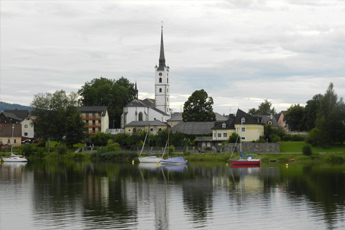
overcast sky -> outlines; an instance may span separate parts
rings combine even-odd
[[[214,100],[214,111],[222,114],[235,113],[238,108],[247,112],[250,108],[255,108],[266,99],[271,102],[277,112],[285,110],[295,103],[303,105],[316,94],[324,94],[330,82],[333,82],[335,91],[339,97],[345,97],[345,1],[258,0],[198,1],[82,1],[0,1],[1,19],[1,77],[0,100],[9,103],[17,103],[29,106],[35,94],[60,90],[77,92],[85,83],[100,77],[111,79],[119,79],[122,75],[133,83],[137,81],[140,98],[154,98],[154,67],[158,62],[159,56],[161,21],[164,25],[164,41],[166,62],[170,68],[170,100],[172,109],[176,112],[182,111],[184,103],[195,90],[204,89]]]

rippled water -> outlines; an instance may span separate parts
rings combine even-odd
[[[26,164],[4,163],[0,165],[0,229],[200,229],[345,229],[344,201],[345,195],[345,165],[322,165],[284,164],[272,163],[256,168],[231,168],[223,163],[193,163],[187,167],[162,167],[146,164],[137,165],[109,163],[71,162],[30,162]]]

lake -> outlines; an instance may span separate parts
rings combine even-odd
[[[263,164],[257,168],[232,168],[224,163],[192,163],[188,166],[175,166],[165,167],[149,164],[112,163],[108,162],[31,161],[26,164],[14,163],[1,163],[0,168],[0,229],[157,229],[314,229],[345,229],[345,165],[286,163],[275,163]]]

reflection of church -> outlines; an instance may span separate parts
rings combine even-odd
[[[160,49],[159,66],[155,68],[155,99],[149,99],[147,98],[143,100],[139,99],[138,96],[137,84],[135,84],[135,99],[128,103],[123,109],[123,113],[121,117],[121,128],[125,128],[126,133],[131,133],[135,127],[147,127],[156,124],[161,126],[166,124],[167,120],[171,117],[171,111],[169,105],[169,67],[165,65],[165,60],[163,38],[163,26],[161,32],[161,40]],[[131,129],[127,127],[133,127]]]

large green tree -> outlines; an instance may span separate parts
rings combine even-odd
[[[200,90],[196,90],[188,99],[184,104],[184,110],[182,114],[183,120],[183,121],[188,122],[212,121],[216,120],[215,114],[212,107],[213,103],[213,98],[208,96],[207,92],[202,89]]]
[[[296,105],[291,105],[288,109],[284,117],[284,120],[288,126],[291,131],[304,131],[305,129],[303,118],[304,116],[304,107],[298,104]]]
[[[57,141],[61,142],[65,142],[69,137],[68,145],[72,145],[81,141],[84,137],[84,128],[85,124],[82,120],[80,113],[76,108],[77,104],[77,94],[73,93],[69,95],[66,94],[65,91],[61,90],[54,93],[41,93],[34,95],[34,98],[31,104],[32,109],[33,107],[32,114],[37,117],[33,121],[35,129],[35,136],[42,139],[47,140],[53,138]],[[78,137],[76,139],[72,137],[72,136]]]
[[[108,106],[109,119],[110,121],[109,128],[112,128],[113,123],[115,127],[120,127],[121,123],[121,115],[123,111],[123,107],[129,102],[134,99],[134,84],[129,82],[126,78],[122,77],[118,80],[112,80],[101,77],[102,78],[95,78],[90,82],[86,82],[84,86],[78,91],[81,97],[81,101],[82,105],[87,106]]]
[[[338,100],[338,97],[333,88],[333,83],[330,84],[325,94],[320,101],[320,107],[319,111],[317,115],[316,124],[316,128],[320,130],[319,135],[322,135],[318,138],[321,142],[320,145],[327,146],[337,142],[343,143],[345,139],[345,131],[344,118],[345,114],[344,103],[342,99]]]
[[[258,107],[258,109],[253,108],[248,111],[249,114],[254,115],[275,115],[276,113],[275,109],[276,108],[272,107],[272,103],[265,99],[265,101],[261,103]]]
[[[322,99],[323,95],[319,94],[315,95],[314,95],[312,99],[307,101],[304,110],[303,117],[303,121],[306,131],[309,131],[315,128],[315,123],[320,106],[320,100]]]

